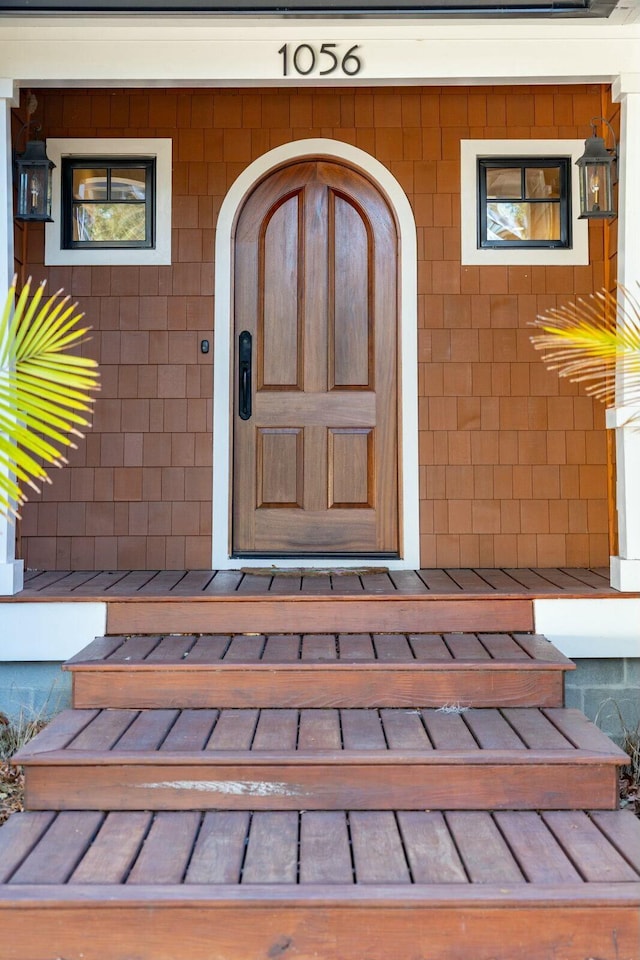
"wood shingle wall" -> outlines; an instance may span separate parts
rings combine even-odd
[[[608,558],[606,448],[603,412],[573,386],[548,373],[529,343],[529,322],[546,307],[599,288],[604,282],[603,224],[591,225],[589,267],[477,267],[460,265],[460,138],[568,138],[588,136],[590,117],[601,114],[600,86],[553,87],[296,90],[144,91],[37,91],[44,137],[174,137],[173,266],[43,268],[43,235],[39,226],[28,227],[28,271],[77,297],[95,331],[87,350],[100,361],[103,381],[92,432],[43,495],[26,506],[21,531],[22,554],[30,568],[208,568],[211,556],[212,354],[200,354],[199,342],[213,337],[213,254],[216,217],[226,191],[250,162],[277,145],[306,137],[328,137],[353,143],[387,165],[409,195],[418,227],[420,494],[421,565],[426,566],[586,566],[606,563]]]

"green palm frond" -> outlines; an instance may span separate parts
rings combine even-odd
[[[618,287],[623,295],[620,299],[606,290],[557,308],[551,308],[537,318],[532,325],[540,328],[542,332],[530,337],[534,347],[545,352],[543,359],[548,368],[557,372],[558,376],[584,383],[587,393],[610,406],[615,402],[616,375],[624,379],[624,404],[632,406],[640,402],[640,303],[626,288]],[[638,420],[639,414],[630,419]]]
[[[38,483],[49,482],[47,466],[63,466],[67,461],[63,453],[65,448],[76,446],[74,438],[83,438],[82,429],[88,426],[94,400],[89,393],[100,388],[96,360],[67,353],[68,349],[84,342],[89,328],[79,325],[83,315],[75,313],[77,307],[59,292],[44,300],[45,283],[41,284],[31,299],[31,279],[27,281],[16,302],[16,281],[14,277],[0,320],[0,513],[13,517],[26,500],[25,485],[39,491]]]

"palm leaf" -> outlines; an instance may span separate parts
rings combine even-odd
[[[89,426],[94,399],[89,394],[99,388],[99,375],[95,360],[66,353],[69,348],[75,348],[85,341],[89,327],[79,326],[82,316],[60,291],[43,301],[45,284],[41,283],[31,298],[31,279],[25,284],[16,302],[16,281],[14,277],[0,320],[0,514],[14,516],[26,500],[25,485],[37,490],[42,482],[50,482],[46,468],[52,465],[60,467],[67,462],[63,449],[76,446],[74,439],[84,437],[80,429]]]
[[[588,394],[611,406],[616,400],[616,380],[623,385],[623,394],[617,398],[630,406],[640,403],[640,304],[628,290],[619,285],[622,297],[603,291],[540,314],[532,325],[543,331],[531,337],[534,347],[544,352],[543,360],[549,369],[557,372],[558,376],[583,383]],[[632,415],[627,422],[640,420],[639,412]]]

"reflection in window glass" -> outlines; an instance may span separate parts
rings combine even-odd
[[[131,204],[123,205],[104,203],[74,204],[73,215],[73,241],[78,242],[109,242],[114,241],[145,242],[145,204]]]
[[[107,169],[73,169],[73,198],[79,200],[106,200],[108,196],[107,189]]]
[[[513,198],[518,199],[522,196],[521,177],[521,170],[518,168],[495,168],[486,170],[486,191],[488,199]]]
[[[549,203],[505,202],[490,202],[487,206],[487,239],[497,241],[551,241],[560,239],[560,221],[558,205]]]
[[[526,185],[526,197],[532,199],[548,197],[549,198],[560,198],[560,171],[556,168],[549,168],[537,169],[527,168],[525,173]]]
[[[146,171],[142,169],[124,169],[112,171],[111,180],[111,186],[110,195],[111,199],[130,200],[145,200],[146,176]]]

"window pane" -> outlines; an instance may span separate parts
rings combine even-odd
[[[487,241],[529,241],[560,240],[560,205],[556,203],[528,203],[524,202],[510,203],[487,203]]]
[[[526,173],[526,197],[534,199],[547,197],[552,198],[560,198],[560,170],[556,167],[547,167],[545,168],[527,168]]]
[[[131,241],[144,242],[146,238],[145,203],[112,204],[93,204],[75,204],[73,211],[73,240],[87,242]]]
[[[101,169],[83,169],[77,168],[73,170],[73,198],[79,200],[103,200],[107,199],[107,170],[103,168]]]
[[[518,199],[522,197],[521,188],[521,167],[514,168],[486,168],[486,193],[488,199],[511,198]]]
[[[146,171],[144,168],[122,169],[112,169],[111,176],[111,200],[145,200],[146,176]]]

